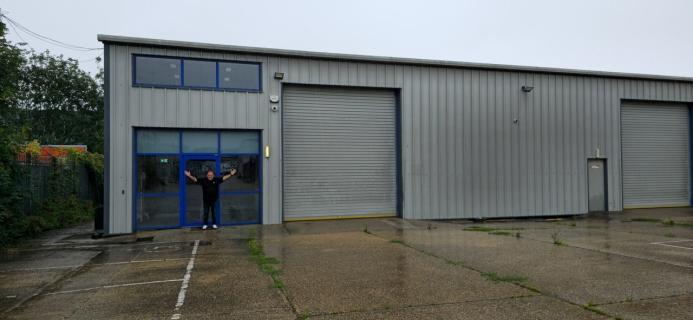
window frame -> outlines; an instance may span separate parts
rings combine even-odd
[[[131,67],[131,81],[132,87],[149,88],[157,88],[180,89],[213,91],[232,92],[240,92],[263,93],[263,69],[262,62],[229,60],[174,56],[143,54],[132,54]],[[179,80],[179,85],[171,85],[140,83],[137,82],[137,57],[161,58],[166,59],[177,59],[180,61]],[[219,67],[220,63],[229,63],[258,65],[258,80],[257,89],[237,88],[230,88],[220,87],[219,75],[220,77]],[[185,85],[185,61],[187,60],[215,62],[215,87],[193,86]]]

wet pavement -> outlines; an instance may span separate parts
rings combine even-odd
[[[373,219],[288,223],[283,225],[231,227],[213,230],[186,229],[142,232],[135,235],[92,240],[86,236],[89,226],[52,232],[2,253],[0,260],[0,318],[13,319],[323,319],[693,319],[693,208],[635,210],[598,216],[545,219],[493,220],[481,223],[466,221],[418,221],[395,219]],[[248,246],[252,238],[262,245],[262,251]]]

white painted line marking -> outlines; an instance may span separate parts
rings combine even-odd
[[[110,285],[95,287],[80,289],[62,291],[47,293],[43,295],[52,295],[72,293],[102,289],[111,288],[126,287],[142,285],[156,284],[160,283],[177,282],[183,281],[183,279],[172,279],[168,280],[152,281],[147,282],[143,282],[133,283],[114,285]]]
[[[116,265],[136,263],[166,262],[167,261],[189,260],[189,258],[170,258],[166,259],[159,259],[139,260],[123,261],[119,262],[99,263],[87,264],[86,266]],[[50,267],[34,268],[30,268],[12,269],[0,270],[0,273],[5,273],[23,271],[38,271],[45,270],[66,269],[70,269],[79,267],[82,265],[73,265],[69,266],[60,266]]]
[[[37,271],[44,270],[65,269],[69,269],[73,268],[80,267],[79,265],[74,265],[70,266],[61,266],[51,267],[33,268],[13,269],[0,270],[0,273],[4,273],[22,271]]]
[[[671,247],[683,249],[693,250],[693,247],[686,247],[669,244],[672,243],[689,242],[693,241],[693,240],[689,239],[690,240],[679,240],[669,241],[657,242],[649,243],[653,245],[658,245]]]
[[[180,309],[184,304],[188,286],[190,281],[191,275],[194,265],[195,259],[200,241],[196,240],[193,247],[190,259],[188,263],[184,277],[181,286],[178,297],[177,302],[174,309],[174,313],[171,318],[171,320],[177,320],[181,318],[181,314],[178,313]]]
[[[188,260],[190,258],[172,258],[168,259],[159,259],[139,260],[135,260],[118,262],[114,262],[97,264],[90,264],[95,266],[102,265],[118,265],[122,264],[139,263],[161,262],[172,261],[184,260]]]

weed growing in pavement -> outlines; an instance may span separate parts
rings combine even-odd
[[[599,309],[598,309],[596,305],[590,302],[585,305],[582,306],[583,308],[587,310],[603,316],[609,317],[609,315],[603,311]]]
[[[369,225],[365,225],[364,229],[363,230],[364,233],[372,235],[373,233],[369,231],[368,226]]]
[[[296,319],[299,320],[307,320],[311,317],[308,314],[302,313],[303,314],[299,314]]]
[[[516,238],[521,238],[521,233],[520,232],[516,232],[515,235]]]
[[[561,246],[565,244],[559,237],[559,233],[558,232],[554,232],[551,236],[553,240],[553,244],[559,246]]]
[[[528,281],[528,278],[523,276],[516,275],[500,276],[497,273],[493,272],[482,272],[481,275],[485,278],[490,281],[497,282],[506,282],[518,284],[519,283],[523,283]]]
[[[676,236],[672,233],[670,231],[668,234],[667,232],[664,236],[672,238]]]
[[[481,226],[472,226],[462,229],[465,231],[471,231],[488,232],[497,230],[499,230],[494,228]]]
[[[247,244],[251,254],[251,260],[256,263],[260,267],[262,271],[270,276],[273,282],[275,288],[283,290],[285,286],[280,276],[281,270],[276,266],[280,262],[275,258],[266,256],[262,244],[255,239],[248,239]]]
[[[512,232],[503,230],[497,230],[489,232],[489,234],[498,235],[508,236],[512,236],[513,234]]]
[[[622,222],[648,222],[657,223],[661,222],[661,220],[656,218],[641,218],[637,217],[635,218],[628,219],[626,220],[622,220]]]
[[[676,223],[671,219],[665,219],[667,220],[663,220],[662,223],[663,224],[666,226],[674,226]]]

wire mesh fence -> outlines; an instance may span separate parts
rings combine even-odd
[[[41,157],[28,155],[19,161],[24,174],[20,182],[19,190],[22,190],[22,207],[25,214],[30,215],[36,213],[45,201],[52,198],[64,198],[70,196],[75,196],[81,200],[90,201],[97,212],[103,207],[103,187],[98,173],[84,163],[74,158]]]

